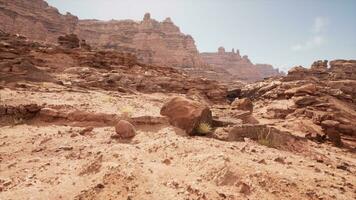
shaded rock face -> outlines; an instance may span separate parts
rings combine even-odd
[[[253,81],[260,80],[266,77],[273,76],[277,76],[282,75],[278,70],[273,68],[273,66],[266,64],[258,64],[254,65],[249,59],[248,56],[241,56],[238,49],[236,52],[233,48],[232,52],[226,52],[224,48],[220,47],[217,52],[209,53],[211,52],[202,53],[200,54],[204,62],[214,67],[220,69],[225,70],[238,79],[249,81]]]
[[[203,64],[199,56],[199,53],[191,36],[181,33],[178,27],[168,18],[161,22],[151,19],[149,12],[145,15],[143,21],[136,22],[132,20],[114,20],[105,22],[96,20],[80,20],[69,13],[65,15],[60,14],[57,9],[50,6],[43,0],[35,0],[31,1],[25,0],[2,0],[0,3],[0,29],[6,32],[16,34],[20,34],[34,40],[56,43],[58,36],[75,33],[80,38],[86,40],[89,45],[95,46],[108,49],[113,49],[133,53],[138,56],[139,61],[148,64],[154,64],[165,65],[175,67],[191,67],[200,66]]]

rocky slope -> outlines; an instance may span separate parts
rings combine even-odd
[[[277,70],[279,69],[274,69],[273,66],[266,64],[258,64],[254,65],[248,58],[248,56],[241,56],[238,49],[236,53],[233,48],[231,52],[226,52],[224,47],[220,47],[217,52],[211,53],[205,52],[200,54],[204,62],[205,62],[215,68],[227,71],[229,74],[233,75],[233,78],[236,79],[250,81],[262,80],[264,78],[274,76],[284,75]]]

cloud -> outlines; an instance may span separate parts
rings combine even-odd
[[[326,28],[328,24],[328,20],[326,18],[322,17],[316,17],[314,20],[314,22],[312,31],[316,34],[318,34],[325,30],[325,28]]]
[[[328,24],[328,22],[326,18],[320,17],[316,17],[314,20],[314,22],[312,28],[312,35],[309,39],[304,42],[300,42],[302,43],[292,45],[291,48],[292,51],[299,51],[306,50],[318,47],[323,45],[326,41],[325,37],[323,35]]]

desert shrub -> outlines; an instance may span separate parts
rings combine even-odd
[[[126,118],[130,118],[132,116],[134,109],[130,106],[125,106],[121,108],[120,109],[121,117]]]
[[[259,131],[258,136],[257,142],[262,145],[272,148],[276,148],[276,145],[273,139],[273,137],[271,137],[271,130],[269,129],[267,134],[262,133],[264,132],[260,132]]]
[[[205,135],[211,132],[212,130],[212,128],[210,124],[205,122],[201,122],[203,123],[200,123],[196,129],[196,131],[198,134]]]

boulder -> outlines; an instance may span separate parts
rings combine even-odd
[[[237,99],[233,101],[231,105],[232,109],[245,110],[252,112],[253,110],[253,105],[250,99],[246,98],[242,98],[244,99]]]
[[[212,114],[210,109],[206,106],[199,103],[195,101],[192,101],[182,97],[174,97],[164,104],[160,111],[161,115],[168,117],[170,124],[186,131],[187,134],[192,135],[198,135],[197,129],[201,123],[205,123],[211,125],[212,123]]]
[[[136,132],[134,126],[129,122],[124,120],[120,120],[115,126],[116,134],[122,139],[128,139],[133,138],[136,134]]]

